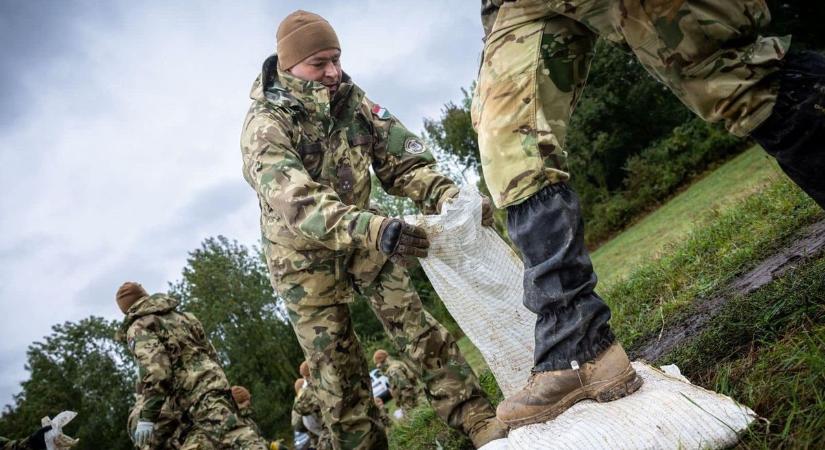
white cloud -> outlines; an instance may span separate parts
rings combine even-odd
[[[393,110],[411,129],[420,130],[422,117],[436,117],[443,103],[460,98],[460,87],[468,85],[475,74],[482,33],[475,3],[454,1],[396,2],[261,2],[186,2],[117,3],[104,13],[85,3],[86,10],[50,17],[65,33],[42,40],[29,52],[24,47],[5,55],[2,68],[19,71],[7,76],[15,82],[15,100],[1,105],[0,140],[0,276],[0,404],[8,403],[23,378],[26,345],[49,333],[51,325],[88,316],[120,317],[111,298],[120,281],[138,279],[151,289],[161,290],[178,277],[187,255],[207,236],[222,234],[253,245],[259,236],[256,199],[241,177],[238,141],[241,123],[249,104],[248,90],[264,58],[273,48],[277,22],[297,7],[325,15],[336,28],[344,48],[344,67],[372,98]],[[11,45],[27,45],[25,35]]]

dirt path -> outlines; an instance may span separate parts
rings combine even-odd
[[[642,359],[653,362],[700,333],[709,320],[721,310],[728,300],[735,296],[749,294],[764,286],[804,261],[821,253],[825,248],[825,219],[804,229],[796,239],[779,252],[763,261],[756,267],[733,281],[720,296],[707,299],[700,299],[692,308],[692,312],[687,318],[676,324],[668,325],[660,335],[649,338],[630,352],[633,359]]]

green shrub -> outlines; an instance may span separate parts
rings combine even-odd
[[[638,216],[657,207],[687,182],[719,162],[742,150],[743,141],[731,135],[722,126],[709,124],[696,118],[674,129],[671,135],[655,143],[627,159],[624,166],[625,176],[621,190],[606,196],[592,204],[583,204],[584,212],[587,221],[586,240],[590,245],[603,241],[631,223]]]

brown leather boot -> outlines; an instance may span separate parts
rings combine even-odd
[[[495,417],[492,417],[488,419],[480,421],[474,425],[468,434],[475,448],[477,449],[494,440],[506,438],[509,427]]]
[[[497,408],[497,417],[511,427],[515,427],[552,420],[578,401],[586,399],[592,399],[602,403],[618,399],[635,392],[643,383],[637,375],[620,343],[614,343],[594,360],[581,365],[578,371],[573,369],[533,373],[525,388],[518,393],[504,400]]]

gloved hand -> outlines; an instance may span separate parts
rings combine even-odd
[[[48,425],[41,428],[32,434],[28,439],[28,447],[32,449],[39,450],[46,450],[45,436],[46,432],[50,431],[53,428],[49,425]]]
[[[140,420],[137,425],[134,434],[134,442],[136,446],[141,447],[149,443],[153,433],[154,423],[148,421]]]
[[[424,258],[428,255],[429,242],[425,231],[421,228],[394,218],[386,218],[381,224],[378,235],[378,246],[380,251],[389,256],[391,261],[398,264],[402,263],[404,258],[408,256]]]
[[[493,206],[491,200],[487,197],[482,195],[482,225],[484,226],[491,227],[494,223],[494,217],[493,215],[494,211]]]

